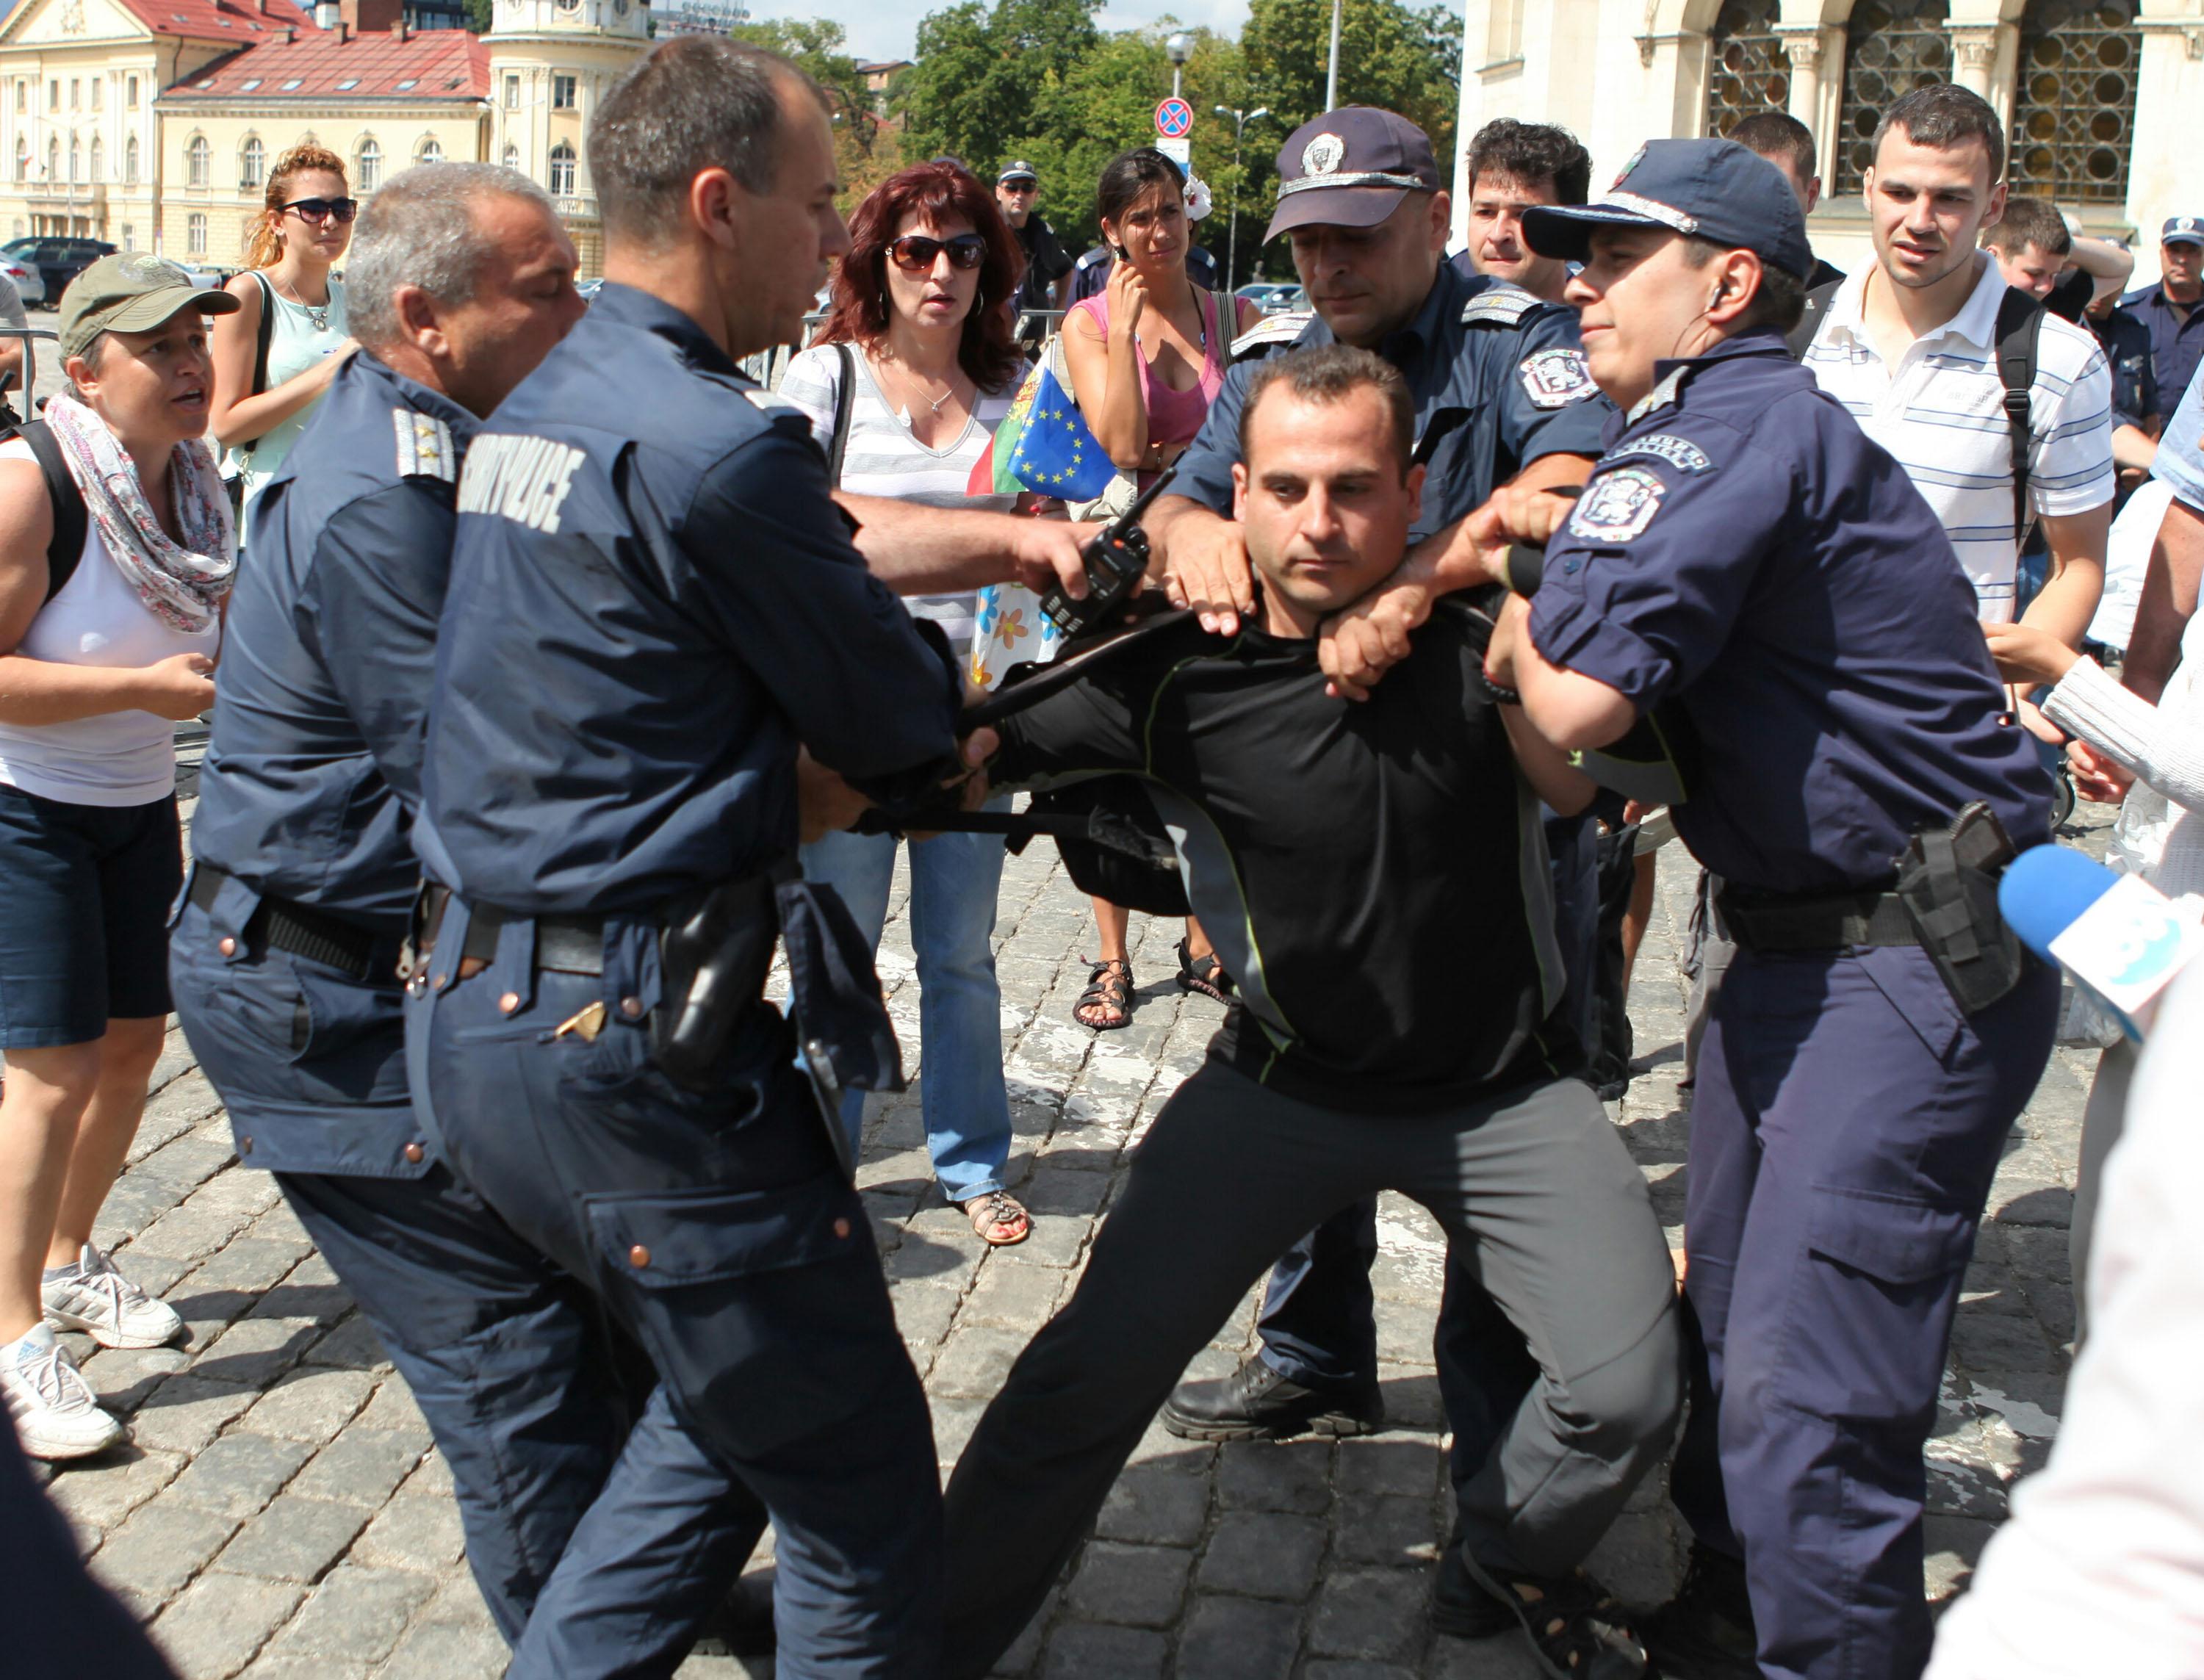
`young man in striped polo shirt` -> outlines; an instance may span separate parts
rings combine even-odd
[[[2100,349],[2088,332],[2050,315],[2042,320],[2029,398],[2027,511],[2041,522],[2051,551],[2047,580],[2023,612],[2017,612],[2013,454],[1998,357],[1997,316],[2008,287],[1991,254],[1976,249],[1981,229],[1995,222],[2005,207],[2003,133],[1994,111],[1976,94],[1952,85],[1936,85],[1909,94],[1889,107],[1875,138],[1875,163],[1864,182],[1876,262],[1839,290],[1804,359],[1823,390],[1844,403],[1866,434],[1899,459],[1943,524],[1976,594],[1985,623],[2023,618],[2078,647],[2098,604],[2115,482],[2111,445],[2111,375]],[[2030,706],[2023,713],[2040,735],[2049,732]]]

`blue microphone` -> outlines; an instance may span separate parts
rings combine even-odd
[[[2045,843],[2025,851],[2006,869],[1999,885],[2000,911],[2017,937],[2034,952],[2059,965],[2117,1021],[2130,1038],[2140,1043],[2150,1027],[2160,997],[2176,975],[2204,950],[2204,925],[2193,902],[2175,902],[2139,876],[2118,874],[2077,851]]]

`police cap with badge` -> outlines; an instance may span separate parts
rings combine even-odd
[[[1385,222],[1412,192],[1436,193],[1442,182],[1427,135],[1418,126],[1395,113],[1375,108],[1350,106],[1328,112],[1296,129],[1279,149],[1277,203],[1265,240],[1312,224],[1366,228]]]

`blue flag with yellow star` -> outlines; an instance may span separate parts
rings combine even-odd
[[[1010,470],[1018,481],[1034,491],[1069,501],[1088,501],[1102,494],[1116,476],[1116,468],[1089,429],[1076,405],[1051,369],[1045,369],[1010,460]]]

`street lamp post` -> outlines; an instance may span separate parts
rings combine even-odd
[[[1190,57],[1193,44],[1190,37],[1183,33],[1175,33],[1165,39],[1164,49],[1173,68],[1172,98],[1176,98],[1182,96],[1182,74],[1183,67]]]
[[[1331,13],[1325,109],[1329,111],[1338,109],[1338,74],[1342,0],[1333,0]]]
[[[1233,118],[1235,127],[1232,200],[1229,219],[1226,291],[1231,291],[1236,281],[1236,229],[1238,209],[1237,200],[1242,139],[1247,124],[1269,115],[1267,108],[1259,107],[1251,112],[1218,104],[1215,108],[1216,114]]]

